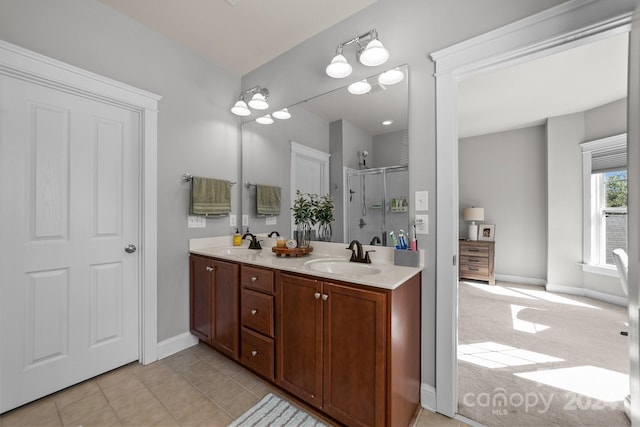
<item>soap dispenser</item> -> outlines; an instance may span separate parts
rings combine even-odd
[[[236,231],[234,235],[233,236],[233,246],[241,246],[242,242],[242,238],[238,228],[236,228]]]

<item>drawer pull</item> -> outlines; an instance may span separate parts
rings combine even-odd
[[[256,276],[252,276],[251,279],[252,282],[256,282],[258,279],[258,277]]]
[[[210,266],[207,266],[206,269],[207,272],[211,272],[214,271],[215,268]]]
[[[254,357],[258,355],[258,350],[254,350],[252,351],[251,352],[252,356],[254,356]]]
[[[474,258],[470,258],[469,261],[469,262],[473,262],[478,263],[476,262],[481,262],[481,260],[479,259]]]
[[[314,298],[316,299],[319,299],[321,295],[319,292],[317,292],[314,294]]]
[[[478,251],[480,250],[476,249],[469,248],[468,251],[471,252],[480,252]]]
[[[322,300],[324,301],[328,300],[329,297],[328,294],[322,294]]]
[[[255,309],[253,309],[250,311],[251,315],[255,315],[257,314],[257,310]]]
[[[469,267],[469,270],[475,271],[479,271],[479,268],[473,267]]]

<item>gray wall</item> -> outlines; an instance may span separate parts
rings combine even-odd
[[[343,86],[345,82],[327,77],[324,71],[334,52],[336,45],[376,27],[381,41],[390,52],[389,67],[409,64],[409,148],[410,194],[417,190],[429,190],[429,235],[422,237],[419,244],[426,250],[425,268],[423,272],[422,367],[422,382],[435,387],[435,231],[436,227],[435,208],[436,185],[435,142],[435,83],[433,64],[428,58],[429,53],[481,34],[561,3],[563,0],[485,0],[481,1],[465,0],[440,1],[436,0],[380,0],[370,7],[326,30],[243,77],[242,86],[248,88],[258,84],[268,87],[270,91],[270,101],[274,108],[284,107]],[[365,78],[371,74],[371,69],[356,64],[354,50],[347,47],[344,52],[354,69],[349,82]]]
[[[1,0],[0,5],[0,39],[99,74],[160,95],[158,123],[158,341],[189,331],[188,302],[188,239],[229,233],[228,219],[208,219],[205,229],[187,229],[189,186],[180,179],[183,173],[227,179],[239,180],[239,123],[228,111],[240,90],[240,79],[207,62],[174,43],[95,0]],[[232,196],[233,212],[239,213],[240,185],[234,185]]]
[[[369,167],[379,167],[405,165],[408,163],[408,130],[397,131],[374,136],[372,141],[373,157],[373,162]]]
[[[242,128],[243,147],[242,152],[242,179],[256,184],[273,185],[282,187],[281,211],[280,215],[276,217],[277,225],[266,225],[266,219],[256,217],[256,190],[254,186],[243,192],[243,212],[249,215],[249,226],[252,233],[262,233],[277,230],[284,238],[291,234],[290,165],[290,142],[292,141],[323,152],[329,153],[329,122],[301,108],[294,107],[289,109],[292,115],[292,119],[284,120],[277,120],[273,125],[262,125],[253,121],[244,124]]]
[[[545,126],[538,126],[474,137],[464,138],[459,141],[459,192],[460,220],[459,228],[461,237],[467,237],[468,224],[462,220],[462,209],[466,207],[483,207],[485,211],[485,220],[481,223],[496,224],[495,265],[496,274],[516,276],[532,279],[544,280],[546,276],[546,211]]]

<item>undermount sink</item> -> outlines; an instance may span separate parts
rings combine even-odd
[[[339,275],[373,275],[381,273],[382,270],[369,264],[354,263],[347,260],[337,259],[329,259],[325,260],[322,259],[318,260],[312,260],[305,263],[305,268],[317,272],[334,274]]]
[[[251,259],[261,255],[262,250],[250,249],[243,247],[228,247],[224,248],[219,248],[212,251],[212,255],[226,256],[230,256],[245,259]]]

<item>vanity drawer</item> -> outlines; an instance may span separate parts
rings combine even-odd
[[[489,258],[487,257],[480,257],[472,256],[474,257],[466,256],[461,256],[460,259],[460,263],[462,267],[468,266],[479,267],[487,267],[488,269],[489,263]]]
[[[248,289],[243,288],[241,292],[241,322],[243,326],[252,329],[270,337],[274,337],[274,307],[273,296],[265,294]]]
[[[241,268],[241,285],[244,287],[270,293],[274,293],[274,272],[271,270],[243,265]]]
[[[270,380],[274,380],[275,365],[274,360],[274,343],[273,339],[265,337],[244,327],[243,326],[241,334],[241,363]]]
[[[460,245],[460,256],[466,256],[481,257],[488,258],[490,253],[490,248],[487,246],[472,246]]]

